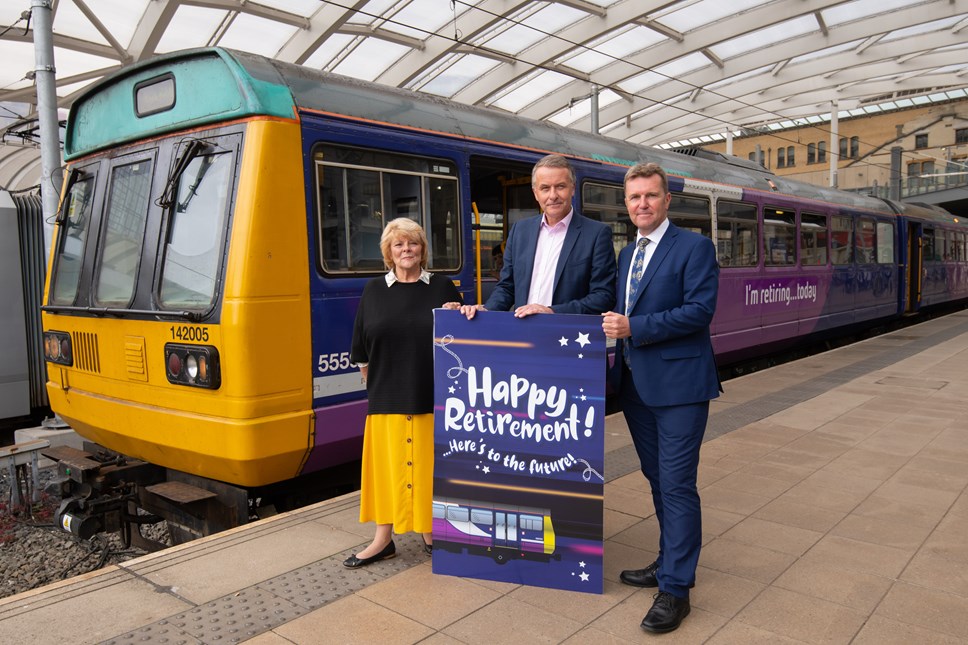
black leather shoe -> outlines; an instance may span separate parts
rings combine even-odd
[[[426,554],[432,554],[433,549],[433,545],[431,544],[424,543],[423,548]]]
[[[620,575],[620,581],[626,584],[637,587],[653,588],[658,586],[658,582],[656,576],[658,565],[656,561],[644,568],[636,570],[623,570]]]
[[[680,625],[682,621],[690,612],[690,605],[689,598],[679,598],[667,592],[659,592],[654,597],[654,603],[642,621],[641,626],[643,630],[653,633],[666,633],[676,630]]]
[[[396,555],[395,543],[391,540],[380,552],[375,555],[368,558],[358,558],[355,554],[344,560],[343,565],[348,568],[359,568],[381,560],[391,558]]]

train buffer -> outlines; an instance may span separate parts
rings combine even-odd
[[[0,468],[6,467],[10,480],[10,509],[15,510],[27,506],[28,488],[31,500],[34,504],[40,501],[39,474],[39,452],[50,445],[48,440],[37,439],[0,448]],[[30,472],[30,479],[25,478],[28,465]]]

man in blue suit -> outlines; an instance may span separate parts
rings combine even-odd
[[[659,587],[653,604],[640,625],[648,632],[661,633],[675,630],[690,611],[689,590],[694,584],[701,543],[701,512],[697,478],[700,448],[708,417],[709,401],[719,395],[720,387],[709,331],[717,301],[719,269],[714,244],[702,235],[678,228],[667,219],[671,200],[666,173],[655,163],[632,166],[625,176],[625,199],[631,220],[638,230],[637,241],[620,252],[617,288],[619,312],[603,313],[603,329],[607,337],[617,339],[615,366],[609,373],[620,400],[644,474],[649,481],[660,534],[657,560],[643,569],[622,571],[620,578],[624,583],[641,587]]]
[[[532,171],[532,188],[543,214],[522,220],[512,226],[504,249],[504,262],[499,281],[484,305],[463,305],[460,310],[471,320],[477,310],[513,311],[518,318],[538,313],[598,314],[609,310],[615,303],[614,282],[616,268],[610,226],[584,217],[575,211],[572,204],[576,183],[575,173],[567,159],[559,155],[548,155],[537,162]]]

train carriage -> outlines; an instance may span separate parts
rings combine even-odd
[[[649,148],[414,93],[373,85],[218,47],[171,53],[123,69],[85,91],[71,110],[64,147],[69,169],[56,225],[43,315],[51,407],[82,436],[124,457],[59,453],[65,471],[63,517],[85,534],[130,521],[132,504],[176,521],[191,536],[245,521],[247,500],[279,484],[358,458],[366,406],[364,385],[349,358],[352,321],[364,283],[385,271],[377,244],[384,224],[394,217],[412,217],[427,229],[430,270],[452,278],[468,302],[478,301],[490,252],[513,222],[537,212],[530,188],[530,166],[549,151],[569,156],[577,171],[576,203],[582,212],[612,226],[616,252],[635,237],[623,205],[622,178],[627,167],[639,161],[658,161],[670,174],[673,222],[713,238],[723,271],[712,341],[723,363],[787,344],[966,297],[966,225],[949,214],[782,180],[756,164],[721,156],[709,159]],[[923,272],[907,262],[924,239]]]

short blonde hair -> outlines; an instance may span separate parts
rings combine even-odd
[[[380,247],[383,257],[385,266],[389,271],[394,269],[390,247],[396,240],[401,238],[411,242],[418,242],[421,246],[421,252],[420,265],[422,269],[427,269],[428,253],[428,241],[424,229],[416,222],[406,217],[400,217],[390,221],[386,226],[381,236]]]

